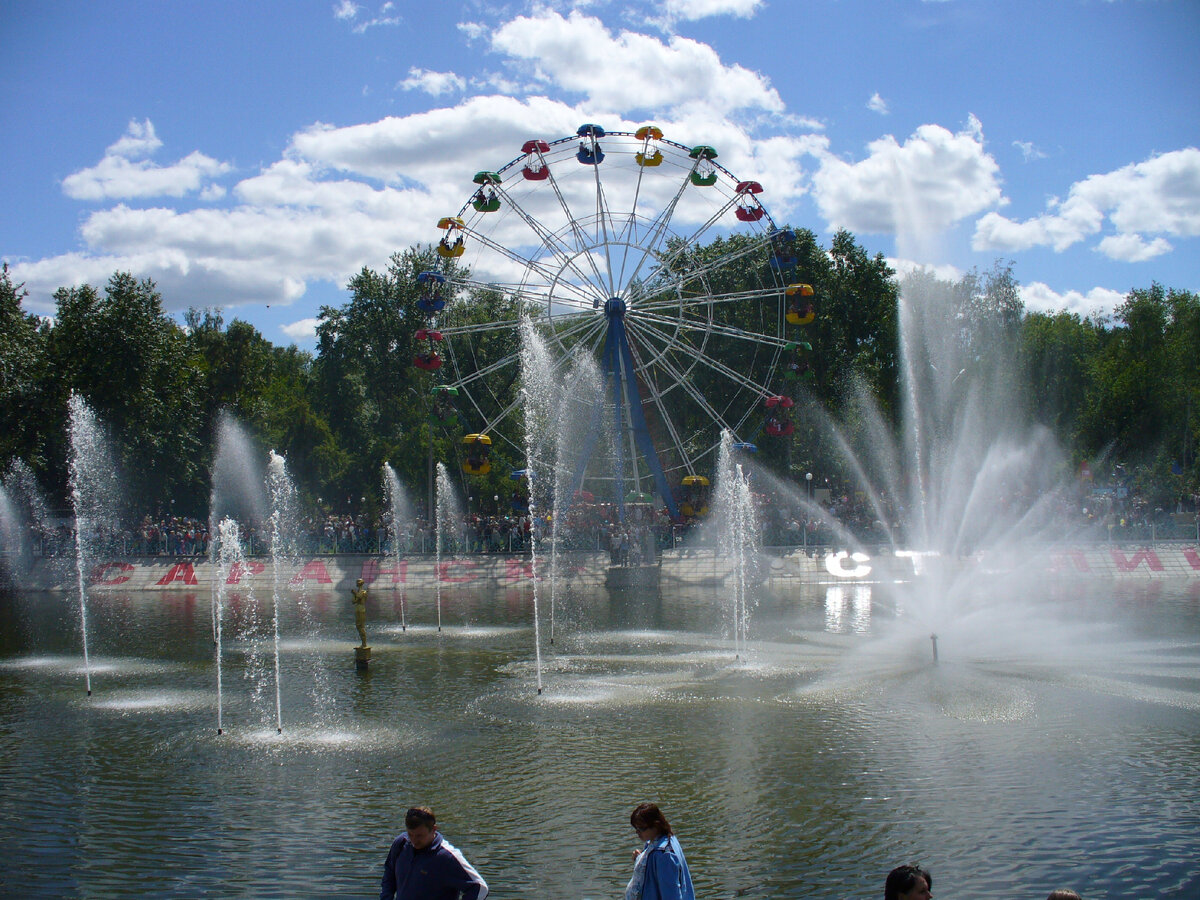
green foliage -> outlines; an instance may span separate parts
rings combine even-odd
[[[1161,487],[1160,497],[1169,498],[1172,487],[1175,492],[1195,491],[1200,484],[1196,455],[1200,401],[1200,297],[1189,291],[1167,290],[1155,282],[1149,289],[1134,289],[1115,313],[1119,325],[1106,335],[1090,361],[1091,388],[1084,399],[1078,438],[1083,452],[1091,456],[1107,453],[1129,465],[1143,467],[1153,471]],[[1184,470],[1181,476],[1172,475],[1174,465]]]
[[[163,313],[161,297],[151,280],[137,281],[131,274],[118,272],[111,277],[102,295],[89,285],[60,289],[55,295],[58,315],[49,335],[49,356],[55,372],[54,401],[64,403],[57,421],[65,426],[65,399],[72,391],[81,395],[116,436],[130,486],[153,507],[176,495],[191,501],[201,476],[201,435],[195,428],[200,408],[200,383],[195,369],[188,364],[187,338],[181,328]],[[65,441],[58,448],[58,477],[65,478]],[[54,485],[61,491],[63,480]]]
[[[518,406],[519,366],[509,360],[520,347],[514,326],[474,332],[436,373],[414,368],[415,334],[427,321],[417,310],[418,273],[444,265],[429,247],[396,253],[382,273],[366,268],[349,280],[347,303],[320,309],[316,354],[270,344],[253,326],[210,309],[187,311],[182,328],[166,315],[154,282],[116,272],[101,291],[87,284],[58,290],[53,324],[22,311],[23,288],[4,269],[0,277],[0,467],[13,458],[25,459],[60,503],[66,492],[66,398],[77,391],[111,427],[131,492],[146,510],[205,511],[216,417],[225,408],[286,459],[306,498],[340,512],[380,508],[381,464],[389,461],[420,502],[425,500],[430,459],[444,462],[478,510],[507,509],[511,469],[524,467],[522,452],[496,436],[489,476],[469,479],[462,470],[464,432],[478,431]],[[1156,284],[1132,291],[1111,322],[1065,313],[1025,313],[1011,265],[999,264],[949,284],[919,271],[904,285],[936,297],[951,328],[940,329],[948,356],[978,377],[1012,379],[1035,420],[1051,428],[1077,460],[1107,457],[1142,471],[1142,484],[1161,501],[1200,489],[1200,365],[1200,297]],[[809,326],[787,326],[787,338],[811,344],[812,379],[783,383],[778,367],[769,387],[798,398],[793,438],[766,438],[758,431],[765,413],[756,406],[741,430],[762,448],[761,458],[784,477],[844,476],[823,416],[840,419],[849,435],[896,422],[873,422],[857,399],[869,393],[893,421],[899,405],[901,289],[882,255],[871,256],[844,230],[824,250],[810,231],[797,229],[797,280],[814,285],[817,319]],[[724,417],[735,416],[724,374],[695,360],[700,351],[757,383],[767,383],[772,354],[736,332],[771,332],[786,303],[784,296],[764,301],[764,286],[775,283],[766,248],[733,235],[680,255],[672,268],[704,275],[684,282],[683,291],[735,298],[711,305],[715,334],[687,334],[671,362]],[[462,288],[438,319],[446,328],[517,319],[516,299],[498,289]],[[682,390],[666,399],[683,434],[698,447],[710,441],[710,411]],[[486,372],[458,402],[457,420],[434,417],[431,387],[472,377]],[[648,405],[648,424],[659,446],[667,446],[660,416]],[[636,288],[650,297],[675,287],[646,283]],[[710,265],[733,256],[736,266]]]
[[[4,264],[0,279],[0,335],[4,336],[0,341],[0,474],[9,459],[22,458],[35,470],[45,467],[45,432],[38,424],[48,411],[45,391],[48,368],[46,329],[41,326],[37,317],[25,313],[21,308],[21,300],[27,294],[22,285],[12,283],[7,264]]]

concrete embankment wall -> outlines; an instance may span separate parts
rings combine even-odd
[[[1157,578],[1200,578],[1200,548],[1184,545],[1160,545],[1156,547],[1103,546],[1035,548],[1003,553],[987,553],[957,561],[958,565],[973,566],[986,573],[1043,571],[1048,576],[1067,576],[1117,580]],[[902,553],[871,556],[861,553],[816,553],[810,556],[799,550],[769,560],[769,579],[776,580],[828,581],[833,580],[908,580],[919,574],[929,563],[918,554]]]
[[[530,581],[534,565],[528,556],[472,555],[437,561],[433,556],[419,555],[399,558],[368,555],[343,555],[305,558],[281,563],[278,577],[294,589],[349,590],[359,577],[372,587],[432,588],[438,583],[501,589]],[[1107,579],[1200,578],[1200,551],[1196,546],[1162,545],[1152,548],[1117,547],[1109,545],[984,555],[956,562],[989,573],[1035,570],[1053,575]],[[237,564],[223,574],[205,557],[144,557],[100,560],[88,566],[89,589],[122,591],[207,590],[221,574],[226,585],[261,590],[274,585],[275,572],[270,559],[256,558]],[[761,570],[772,584],[848,581],[910,580],[928,563],[916,554],[808,553],[798,550],[784,553],[764,552]],[[662,554],[660,578],[661,585],[721,585],[732,573],[732,560],[704,550],[674,550]],[[75,590],[74,560],[60,558],[35,561],[18,579],[23,588],[41,590]],[[607,553],[569,553],[559,560],[566,578],[576,585],[604,585],[609,563]],[[541,577],[548,573],[548,559],[540,557]]]

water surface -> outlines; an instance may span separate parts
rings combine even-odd
[[[223,734],[218,736],[215,656],[208,594],[96,595],[88,601],[93,697],[85,696],[78,609],[69,595],[29,594],[0,598],[0,893],[8,896],[127,897],[132,895],[251,897],[375,895],[382,861],[409,805],[434,806],[446,836],[465,851],[500,898],[612,898],[624,891],[634,839],[627,815],[642,799],[658,800],[677,829],[701,897],[878,897],[888,868],[917,859],[933,871],[938,898],[1042,898],[1054,887],[1073,886],[1089,899],[1200,895],[1200,586],[1159,582],[1130,588],[1059,586],[1042,599],[1065,630],[1031,637],[1028,652],[976,652],[943,640],[935,667],[926,635],[895,637],[896,614],[877,586],[814,586],[763,599],[751,618],[748,649],[735,656],[725,596],[704,591],[628,596],[581,592],[556,605],[556,643],[543,647],[545,691],[537,696],[528,591],[442,591],[444,631],[437,633],[434,595],[406,594],[407,632],[400,629],[399,594],[373,591],[367,621],[375,656],[368,674],[355,672],[353,613],[347,596],[286,596],[281,627],[282,736],[274,728],[274,689],[255,630],[270,618],[265,599],[231,598],[223,633]]]

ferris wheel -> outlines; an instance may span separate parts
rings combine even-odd
[[[762,435],[787,435],[791,430],[780,382],[806,368],[801,328],[813,319],[811,287],[798,283],[795,233],[777,226],[761,202],[762,185],[737,178],[719,163],[715,148],[674,143],[655,126],[617,133],[586,123],[575,134],[550,141],[529,139],[510,163],[474,175],[475,191],[459,211],[438,221],[440,268],[421,274],[420,312],[428,318],[417,336],[424,349],[414,363],[435,373],[476,432],[465,439],[478,449],[464,468],[480,472],[479,450],[507,444],[516,460],[523,451],[521,427],[519,327],[527,319],[554,353],[555,376],[567,383],[581,360],[592,360],[604,386],[587,401],[594,408],[575,417],[582,450],[555,464],[570,469],[574,489],[597,485],[619,504],[627,497],[657,494],[674,517],[688,485],[707,484],[724,430],[748,448]]]

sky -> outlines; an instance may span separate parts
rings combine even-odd
[[[102,287],[117,270],[155,281],[171,314],[203,306],[252,323],[272,342],[312,349],[318,307],[347,302],[346,281],[364,266],[382,271],[393,252],[438,239],[437,219],[457,211],[473,192],[472,176],[514,160],[527,138],[560,139],[588,121],[616,131],[654,123],[673,141],[716,146],[730,170],[765,187],[760,198],[775,221],[811,229],[825,246],[840,227],[902,272],[924,265],[948,279],[1010,263],[1028,309],[1110,315],[1130,290],[1153,284],[1200,291],[1200,1],[1186,0],[663,0],[636,4],[590,0],[536,2],[291,0],[84,3],[12,0],[0,20],[0,121],[4,134],[0,255],[27,291],[26,310],[52,317],[55,289],[86,283]]]

